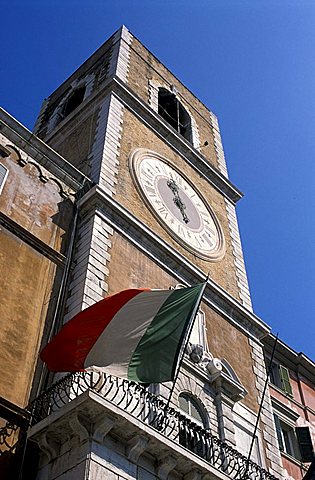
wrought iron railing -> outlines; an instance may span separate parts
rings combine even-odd
[[[212,466],[226,474],[229,478],[237,480],[277,480],[276,478],[260,466],[251,461],[234,449],[211,434],[211,432],[199,426],[175,409],[167,406],[164,400],[151,393],[144,386],[102,373],[81,372],[66,376],[54,385],[34,401],[30,407],[31,413],[31,424],[34,425],[88,389],[97,393],[107,400],[135,417],[167,437],[168,439],[178,443],[200,457]]]
[[[15,450],[18,439],[18,433],[19,429],[18,425],[14,424],[10,422],[6,422],[4,426],[0,428],[0,456],[4,454],[5,452],[7,453],[12,452]]]

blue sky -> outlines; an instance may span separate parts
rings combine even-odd
[[[116,0],[88,1],[53,0],[1,1],[1,105],[23,123],[32,129],[41,102],[122,24],[126,25],[182,82],[218,116],[231,180],[246,194],[238,205],[238,214],[246,263],[255,312],[295,350],[302,351],[314,359],[315,263],[315,198],[314,194],[315,184],[315,2],[311,0],[162,0]]]

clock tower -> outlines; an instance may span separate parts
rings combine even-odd
[[[66,322],[77,313],[110,294],[129,288],[147,287],[164,289],[192,285],[202,282],[209,276],[202,305],[185,355],[185,359],[171,400],[173,406],[192,413],[197,409],[200,423],[221,440],[245,455],[250,445],[266,375],[260,341],[270,330],[253,312],[240,239],[235,207],[242,194],[228,177],[218,122],[215,115],[123,26],[44,102],[33,132],[91,180],[91,187],[76,200],[79,216],[72,268],[68,283],[61,322]],[[277,451],[276,435],[272,419],[270,400],[267,393],[255,439],[253,460],[271,474],[282,476],[281,461]],[[153,388],[156,394],[166,398],[171,390],[168,383]],[[180,476],[181,466],[171,462],[165,469]],[[160,471],[155,478],[165,478]],[[33,438],[40,438],[37,430]]]

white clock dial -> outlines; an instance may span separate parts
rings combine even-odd
[[[201,258],[216,260],[222,257],[224,253],[224,237],[217,219],[207,203],[202,196],[184,176],[171,164],[157,153],[142,149],[138,149],[131,157],[131,165],[134,178],[140,193],[151,210],[162,224],[174,238],[191,251]]]

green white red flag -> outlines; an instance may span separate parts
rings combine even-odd
[[[183,348],[185,339],[199,307],[206,283],[191,287],[173,290],[129,289],[108,297],[95,304],[78,314],[69,321],[43,350],[40,356],[52,372],[67,372],[80,371],[91,367],[95,367],[113,375],[142,383],[157,383],[173,380],[177,371],[178,361]]]

